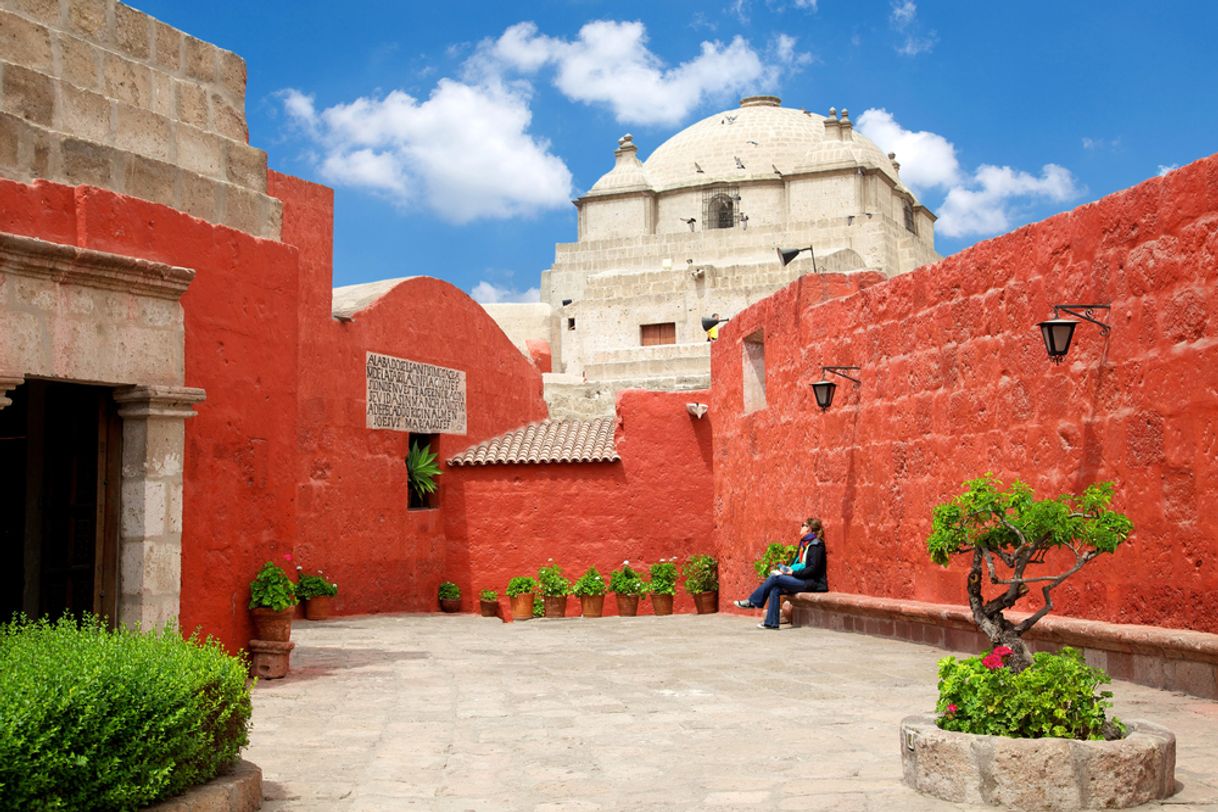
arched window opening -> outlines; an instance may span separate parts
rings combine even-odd
[[[719,229],[732,228],[735,222],[733,201],[727,195],[718,195],[711,200],[710,207],[710,216],[708,220],[710,227]]]

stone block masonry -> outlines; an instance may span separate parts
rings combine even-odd
[[[226,225],[260,237],[279,238],[282,203],[266,193],[266,154],[249,145],[244,110],[246,73],[244,61],[235,54],[189,36],[141,12],[110,0],[0,0],[0,176],[25,181],[40,179],[97,186],[176,208],[213,223]]]

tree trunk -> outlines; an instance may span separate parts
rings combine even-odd
[[[974,620],[980,630],[989,640],[993,646],[1004,645],[1014,652],[1005,659],[1005,664],[1013,673],[1019,673],[1032,664],[1031,653],[1015,628],[1002,614],[1003,608],[1010,608],[1005,595],[987,604],[982,594],[982,578],[983,556],[981,549],[975,549],[972,564],[967,581],[967,588],[970,606]]]

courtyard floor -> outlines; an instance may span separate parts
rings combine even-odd
[[[371,615],[295,625],[292,672],[285,680],[261,682],[255,689],[252,741],[244,756],[264,769],[265,810],[442,810],[745,809],[932,810],[967,808],[923,797],[902,785],[897,729],[903,716],[933,709],[937,659],[947,652],[921,645],[816,629],[759,630],[749,618],[731,615],[545,620],[506,624],[469,615]],[[1166,803],[1177,809],[1218,809],[1218,703],[1116,682],[1116,715],[1151,720],[1176,732],[1179,793]]]

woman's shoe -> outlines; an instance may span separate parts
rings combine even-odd
[[[759,623],[756,627],[762,629],[775,630],[779,630],[779,626],[770,626],[763,623]]]
[[[753,609],[760,608],[753,604],[747,599],[742,600],[736,600],[732,603],[736,606],[743,609]]]

